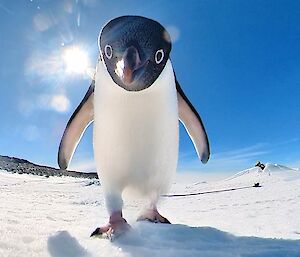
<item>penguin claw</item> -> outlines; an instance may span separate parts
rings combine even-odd
[[[153,219],[140,217],[136,220],[139,221],[146,221],[154,223],[170,224],[172,223],[167,219],[168,218],[162,217],[159,219],[155,218]]]
[[[91,234],[90,237],[97,236],[99,233],[100,228],[96,228]]]
[[[115,225],[113,226],[109,224],[109,225],[103,227],[99,227],[94,230],[91,234],[90,237],[96,238],[107,239],[111,241],[115,240],[118,237],[125,233],[131,228],[129,224],[127,223],[123,223],[121,224]]]
[[[98,236],[103,234],[104,232],[101,231],[101,228],[97,227],[99,228],[97,228],[91,233],[90,237],[98,237]]]
[[[171,222],[166,218],[159,214],[158,211],[154,210],[153,211],[145,213],[145,214],[140,216],[137,220],[138,221],[146,221],[154,223],[160,223],[167,224],[171,224]]]
[[[109,230],[104,232],[101,231],[101,228],[96,228],[96,230],[89,236],[91,237],[105,239],[110,239],[108,240],[113,241],[114,237],[114,234],[112,228],[109,228]]]

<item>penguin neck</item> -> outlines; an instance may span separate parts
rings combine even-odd
[[[96,69],[96,74],[95,78],[96,82],[96,91],[101,92],[101,94],[109,94],[127,97],[139,97],[143,95],[156,95],[157,93],[161,94],[165,93],[169,93],[176,90],[174,81],[175,81],[172,65],[170,60],[168,60],[162,72],[151,86],[145,89],[138,91],[128,91],[123,88],[119,86],[113,81],[108,72],[103,62],[99,62]]]

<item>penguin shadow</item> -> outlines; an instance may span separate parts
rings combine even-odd
[[[79,257],[90,256],[90,253],[80,245],[76,238],[72,237],[67,231],[59,231],[54,235],[49,237],[47,243],[48,248],[48,252],[49,252],[51,257]]]
[[[169,257],[214,256],[231,257],[235,256],[260,257],[279,257],[286,256],[293,257],[300,256],[300,240],[269,239],[267,238],[252,237],[236,236],[226,232],[210,227],[190,227],[185,225],[175,224],[153,224],[145,222],[139,222],[132,225],[133,229],[125,235],[119,237],[115,240],[112,243],[121,249],[130,256],[135,257],[156,257],[160,256]]]

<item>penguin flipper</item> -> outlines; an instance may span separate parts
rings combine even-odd
[[[85,130],[94,119],[94,107],[93,102],[94,94],[95,80],[93,80],[88,90],[83,99],[72,115],[68,122],[61,140],[58,153],[58,164],[61,169],[65,169],[67,168],[75,150]]]
[[[208,160],[210,155],[210,151],[208,138],[202,121],[200,117],[196,110],[186,96],[183,91],[179,83],[175,77],[176,83],[177,94],[178,100],[178,105],[179,119],[183,124],[189,135],[193,143],[198,155],[199,159],[201,159],[202,163],[206,163]]]

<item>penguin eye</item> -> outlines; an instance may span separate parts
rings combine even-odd
[[[164,57],[164,53],[163,49],[161,49],[157,51],[155,55],[155,60],[156,64],[162,63],[160,62],[162,61]]]
[[[104,49],[105,54],[108,59],[111,59],[112,57],[112,47],[111,46],[107,44]]]

